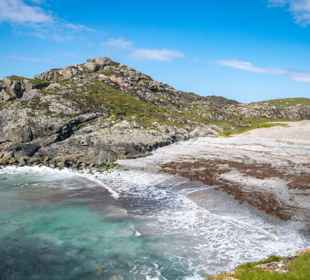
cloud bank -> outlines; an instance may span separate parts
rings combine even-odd
[[[166,61],[170,61],[182,58],[184,58],[184,54],[182,52],[174,50],[164,49],[137,49],[132,52],[131,56],[138,59],[145,60],[149,60]]]
[[[39,7],[45,0],[0,0],[0,22],[6,22],[21,27],[19,30],[22,30],[23,34],[28,35],[42,39],[60,42],[70,40],[79,34],[94,31],[94,30],[86,26],[65,21],[52,15],[51,11],[46,11],[41,7]]]
[[[269,6],[272,7],[282,7],[288,9],[292,15],[296,23],[300,24],[301,25],[306,26],[310,24],[310,0],[268,0]]]
[[[53,17],[44,11],[36,5],[31,5],[27,4],[22,0],[0,0],[0,21],[3,21],[13,23],[45,23],[53,21]]]
[[[285,76],[292,80],[297,82],[301,82],[310,83],[310,72],[296,71],[291,71],[287,69],[279,68],[260,67],[251,62],[242,60],[234,59],[231,59],[227,60],[220,60],[216,63],[222,66],[248,72],[264,74],[283,76]]]
[[[164,62],[172,61],[178,59],[184,58],[186,56],[181,51],[168,49],[162,48],[164,49],[149,48],[151,49],[145,48],[136,48],[133,42],[123,38],[109,38],[102,44],[106,47],[113,50],[119,50],[126,51],[130,57],[141,60],[159,61]]]

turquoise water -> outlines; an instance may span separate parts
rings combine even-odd
[[[271,255],[283,255],[292,254],[298,250],[310,246],[310,239],[300,231],[300,225],[278,221],[258,212],[245,204],[240,204],[231,197],[206,186],[200,186],[192,182],[179,180],[173,176],[136,170],[119,170],[106,174],[77,174],[67,170],[59,171],[46,168],[0,168],[0,280],[80,280],[203,280],[206,272],[210,274],[230,270],[237,265],[245,262],[258,260]]]
[[[73,178],[65,179],[40,177],[33,174],[22,174],[0,174],[0,279],[12,280],[49,279],[149,279],[183,279],[195,275],[179,257],[167,254],[157,248],[170,243],[170,238],[161,238],[150,235],[143,236],[136,230],[144,220],[128,215],[122,216],[116,201],[102,188],[98,189],[89,182],[85,180]],[[85,190],[90,184],[93,188]],[[62,187],[70,185],[70,189]]]

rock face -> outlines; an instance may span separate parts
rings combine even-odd
[[[0,82],[0,165],[15,164],[42,164],[61,167],[70,166],[79,168],[92,167],[99,168],[121,158],[136,157],[145,154],[158,147],[189,138],[210,135],[215,136],[222,133],[225,127],[248,125],[248,120],[258,119],[271,120],[297,120],[310,118],[310,104],[303,103],[285,106],[280,106],[269,103],[243,104],[220,97],[204,97],[191,93],[179,91],[129,67],[115,62],[108,58],[89,59],[86,63],[70,66],[63,69],[53,69],[39,75],[32,79],[15,76],[9,77]]]

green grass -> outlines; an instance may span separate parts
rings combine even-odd
[[[7,78],[13,81],[28,80],[29,80],[29,78],[21,76],[13,75],[12,76],[8,76]]]
[[[37,87],[45,87],[49,85],[50,83],[47,81],[35,78],[30,80],[33,85]]]
[[[65,97],[71,100],[84,111],[88,112],[99,111],[108,111],[109,114],[117,119],[125,119],[134,120],[143,125],[148,126],[155,122],[162,124],[166,124],[173,125],[176,120],[169,120],[169,116],[172,115],[167,109],[159,107],[148,102],[139,99],[127,93],[121,91],[98,81],[97,81],[87,86],[82,92],[73,91],[75,92]]]
[[[244,122],[239,124],[236,126],[233,124],[229,124],[224,125],[223,129],[222,136],[227,137],[235,135],[244,133],[254,129],[265,128],[270,128],[276,126],[286,127],[287,125],[283,123],[267,121],[265,120],[245,120]]]
[[[256,267],[259,264],[270,263],[279,260],[279,258],[275,259],[267,260],[263,262],[250,264],[246,264],[239,267],[236,271],[236,278],[239,280],[310,280],[310,255],[309,253],[297,257],[297,258],[289,263],[289,273],[282,273],[270,272],[264,271]]]
[[[139,124],[147,128],[152,127],[154,123],[171,126],[179,127],[203,125],[216,125],[223,129],[222,136],[226,137],[246,132],[253,129],[262,128],[267,128],[275,126],[285,126],[285,124],[275,123],[278,120],[260,119],[242,119],[237,116],[233,119],[217,121],[213,119],[222,112],[215,106],[202,106],[198,104],[192,104],[190,103],[182,108],[178,108],[172,104],[164,106],[155,105],[148,101],[140,99],[130,92],[127,93],[106,84],[100,81],[94,81],[83,86],[79,86],[72,81],[66,80],[59,83],[68,91],[62,96],[68,99],[83,112],[104,112],[109,114],[112,118],[119,119],[134,120]],[[284,106],[300,104],[310,104],[310,99],[302,98],[275,100],[267,101],[267,103]],[[42,89],[42,93],[47,94],[59,94],[54,90],[44,89],[48,84],[48,82],[40,79],[27,79],[36,86]],[[35,108],[44,108],[48,114],[49,104],[41,103],[39,98],[23,105],[28,105]],[[25,78],[14,76],[13,79],[19,80]]]
[[[261,102],[263,103],[267,103],[274,106],[283,107],[287,107],[299,105],[309,105],[310,107],[310,99],[308,98],[288,98],[286,99],[277,99]]]
[[[274,262],[278,262],[285,259],[283,258],[274,256],[262,261],[258,262],[245,264],[238,267],[234,272],[233,277],[239,280],[310,280],[310,253],[305,253],[298,256],[292,260],[288,264],[289,273],[282,273],[265,271],[258,267],[259,265],[266,264]],[[207,277],[207,279],[218,280],[224,280],[228,279],[229,274],[224,273],[216,276]]]
[[[273,123],[267,119],[235,119],[219,121],[211,121],[212,117],[212,108],[202,108],[198,106],[194,106],[188,107],[183,110],[179,110],[175,108],[167,106],[158,106],[146,101],[140,99],[132,94],[123,92],[99,81],[95,81],[79,91],[74,88],[74,84],[68,82],[64,85],[70,87],[73,93],[65,96],[74,102],[82,110],[86,112],[99,111],[108,111],[109,115],[113,116],[117,119],[123,119],[134,120],[145,127],[150,127],[154,122],[164,125],[183,127],[189,123],[197,125],[212,124],[219,126],[223,129],[222,136],[229,136],[246,132],[253,129],[260,128],[267,128],[275,126],[285,126],[285,124]]]

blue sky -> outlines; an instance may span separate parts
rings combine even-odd
[[[106,1],[102,0],[79,1],[75,0],[0,0],[0,77],[15,74],[29,76],[39,73],[50,68],[59,67],[82,62],[91,57],[107,56],[138,69],[160,80],[171,84],[179,89],[191,91],[204,95],[214,94],[247,102],[265,99],[302,96],[310,98],[310,0],[195,0],[191,1],[159,0],[155,1],[121,0]]]

